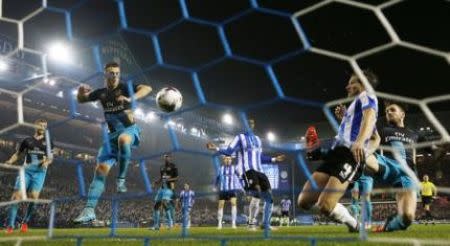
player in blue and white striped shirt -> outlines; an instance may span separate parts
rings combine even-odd
[[[312,177],[320,190],[325,189],[327,191],[311,192],[312,186],[310,181],[306,182],[298,199],[298,203],[301,208],[308,210],[317,205],[322,213],[348,226],[350,231],[358,231],[358,224],[356,220],[342,204],[338,203],[345,192],[350,183],[358,179],[362,172],[366,157],[375,151],[378,144],[371,140],[373,133],[376,132],[376,122],[378,110],[378,102],[376,96],[368,93],[357,75],[352,75],[346,88],[349,97],[356,97],[346,111],[340,125],[334,148],[328,152],[323,164],[313,173]],[[377,78],[369,69],[362,72],[374,88],[378,82]]]
[[[229,200],[232,206],[231,210],[232,218],[232,229],[236,228],[237,206],[237,191],[243,189],[240,180],[240,176],[235,165],[232,165],[232,157],[228,156],[223,156],[223,164],[220,168],[218,176],[216,182],[219,189],[218,217],[218,229],[222,229],[222,223],[224,203]]]
[[[207,144],[207,148],[211,150],[215,150],[224,155],[229,156],[236,154],[237,156],[237,167],[244,181],[244,190],[249,191],[252,198],[249,207],[249,225],[251,229],[255,229],[254,225],[259,211],[259,203],[262,196],[265,202],[264,208],[263,227],[269,227],[266,229],[270,229],[270,220],[272,212],[273,201],[270,183],[267,177],[263,172],[261,163],[270,163],[278,161],[279,162],[284,160],[284,155],[280,155],[273,158],[264,155],[262,149],[262,143],[260,138],[253,133],[253,131],[250,131],[237,135],[226,149],[221,149],[211,142]],[[254,130],[255,122],[251,118],[248,122],[250,129]]]
[[[186,183],[184,185],[184,189],[180,192],[180,196],[179,198],[182,209],[185,222],[184,223],[188,229],[191,225],[191,221],[190,212],[195,202],[195,192],[191,190],[189,185],[190,184]]]

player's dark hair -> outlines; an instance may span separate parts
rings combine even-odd
[[[120,67],[120,65],[116,62],[111,62],[107,63],[104,67],[105,70],[111,67]]]
[[[384,103],[385,108],[386,108],[392,105],[397,105],[402,111],[406,113],[408,110],[408,105],[404,103],[399,102],[390,100],[385,100]]]
[[[370,68],[362,70],[362,71],[364,75],[365,76],[372,87],[375,88],[378,86],[379,82],[378,76],[370,69],[368,69]],[[361,80],[360,83],[362,84]],[[353,74],[356,75],[356,73]]]
[[[36,124],[43,123],[48,123],[47,120],[41,118],[36,120],[35,121],[34,123]]]

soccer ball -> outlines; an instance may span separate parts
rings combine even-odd
[[[158,106],[162,111],[166,112],[170,112],[178,110],[181,107],[183,98],[181,94],[176,88],[172,87],[165,87],[158,92],[156,96],[156,101]]]

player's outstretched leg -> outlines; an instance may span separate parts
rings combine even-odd
[[[355,232],[359,231],[358,223],[354,217],[352,217],[347,208],[338,202],[340,200],[348,186],[348,180],[343,183],[337,178],[333,176],[331,176],[328,181],[327,185],[325,187],[326,191],[322,192],[318,200],[317,204],[322,214],[323,214],[347,226],[350,232]]]
[[[21,229],[20,227],[21,232],[26,233],[28,230],[28,224],[32,217],[33,212],[36,205],[34,202],[32,202],[28,204],[26,213],[21,224]],[[42,187],[41,186],[38,190],[34,190],[29,193],[28,196],[29,198],[34,199],[38,199],[40,194],[40,191]]]
[[[88,193],[88,197],[87,202],[85,207],[81,213],[73,222],[78,224],[79,223],[86,223],[94,221],[96,219],[95,210],[97,203],[105,188],[106,177],[107,177],[110,168],[106,163],[102,163],[97,166],[93,180],[90,185]]]
[[[11,204],[8,210],[8,216],[6,232],[8,234],[13,233],[14,227],[15,229],[15,224],[19,207],[19,206],[16,202],[15,204]],[[11,201],[21,200],[22,199],[22,195],[20,191],[21,185],[21,184],[20,180],[19,175],[16,180],[15,187],[14,186],[15,191],[13,193],[11,197]],[[30,181],[30,177],[28,173],[26,171],[25,173],[25,187],[27,187],[28,186]]]
[[[131,158],[131,146],[132,138],[130,135],[126,134],[121,134],[123,135],[120,135],[118,140],[119,150],[119,171],[117,179],[117,192],[122,193],[123,193],[127,192],[127,188],[125,184],[126,176],[128,168]]]
[[[15,227],[16,218],[17,216],[17,212],[19,207],[17,203],[15,204],[10,205],[8,212],[8,216],[7,227],[6,233],[8,234],[12,233]],[[13,200],[17,200],[19,199],[14,199],[13,197]],[[13,196],[14,198],[14,195]],[[20,198],[20,195],[19,196]]]

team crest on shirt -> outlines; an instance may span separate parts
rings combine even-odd
[[[99,97],[100,97],[101,101],[102,100],[106,99],[106,93],[101,93]]]

